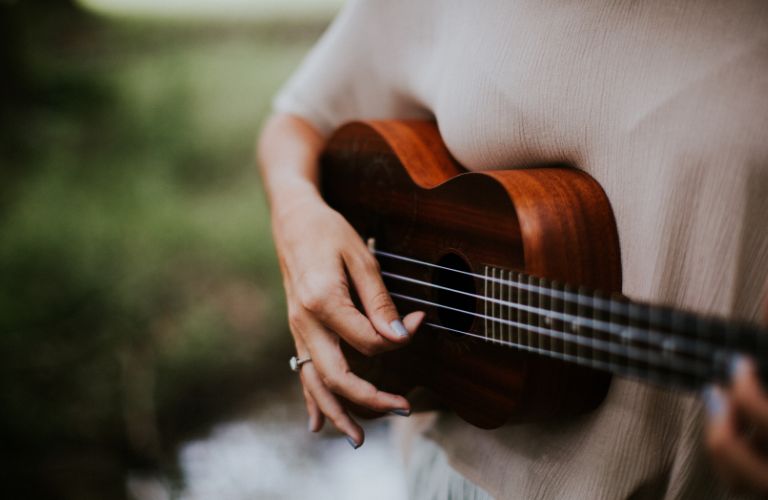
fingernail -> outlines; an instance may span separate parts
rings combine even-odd
[[[400,319],[396,319],[390,323],[390,326],[395,333],[400,337],[406,337],[410,334]]]
[[[310,432],[314,432],[314,422],[312,418],[310,418],[308,422],[308,429]]]
[[[408,417],[411,413],[410,409],[394,409],[389,411],[389,413],[395,415],[404,417]]]
[[[739,354],[735,354],[731,359],[729,365],[729,377],[732,382],[739,378],[745,369],[747,365],[746,358]]]
[[[717,420],[724,414],[726,402],[720,390],[712,386],[710,386],[705,389],[703,394],[705,406],[708,414],[711,420]]]
[[[357,444],[355,440],[352,438],[348,436],[347,435],[346,439],[350,446],[354,449],[358,449],[360,446],[360,444]]]

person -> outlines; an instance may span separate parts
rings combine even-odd
[[[621,244],[624,293],[632,298],[740,319],[757,320],[768,283],[768,98],[768,4],[760,1],[668,0],[631,1],[491,0],[485,2],[424,0],[416,2],[362,0],[349,2],[275,99],[275,111],[262,130],[257,151],[272,212],[273,231],[288,300],[289,320],[299,358],[311,358],[300,370],[311,430],[318,431],[326,418],[357,448],[364,442],[363,430],[339,404],[339,396],[378,411],[409,414],[408,399],[381,391],[351,373],[338,345],[340,337],[368,355],[399,347],[415,335],[424,314],[417,312],[400,319],[364,243],[344,219],[325,204],[318,190],[318,155],[332,130],[352,119],[434,119],[451,154],[469,170],[517,168],[563,162],[587,172],[601,184],[613,205]],[[508,425],[494,431],[478,430],[449,413],[400,419],[397,428],[407,453],[410,495],[420,498],[726,498],[737,488],[768,495],[768,461],[761,444],[768,431],[768,399],[750,359],[735,362],[731,385],[710,390],[704,399],[615,377],[606,400],[594,411],[575,420]],[[365,308],[360,313],[349,298],[353,287]]]

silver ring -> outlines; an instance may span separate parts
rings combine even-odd
[[[292,371],[298,372],[303,364],[311,361],[310,357],[303,358],[301,359],[296,356],[292,356],[289,361],[289,365]]]

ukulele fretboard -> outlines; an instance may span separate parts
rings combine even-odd
[[[426,324],[436,330],[474,337],[488,342],[663,385],[695,389],[712,382],[726,380],[730,361],[740,352],[760,356],[768,350],[768,337],[755,325],[725,321],[666,307],[650,305],[630,300],[619,294],[608,295],[595,290],[565,284],[494,266],[484,266],[482,275],[376,250],[376,255],[418,266],[428,266],[445,275],[456,275],[451,279],[429,281],[383,270],[382,274],[390,283],[408,285],[401,293],[396,285],[390,289],[394,298],[435,308],[436,314]],[[421,287],[426,293],[414,294],[414,287]]]

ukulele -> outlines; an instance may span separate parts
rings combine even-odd
[[[622,296],[619,239],[610,203],[600,185],[583,171],[562,167],[476,172],[467,172],[449,154],[434,123],[418,121],[369,121],[348,123],[332,134],[321,157],[321,187],[326,202],[349,221],[377,257],[385,283],[401,314],[420,309],[427,313],[420,330],[406,347],[369,358],[343,345],[353,371],[383,390],[403,395],[423,389],[467,421],[482,428],[495,428],[505,423],[578,414],[596,408],[606,395],[613,374],[689,391],[727,380],[729,363],[738,352],[752,356],[760,368],[768,366],[768,332],[757,326],[634,301]],[[345,402],[357,415],[374,416],[371,412]]]

